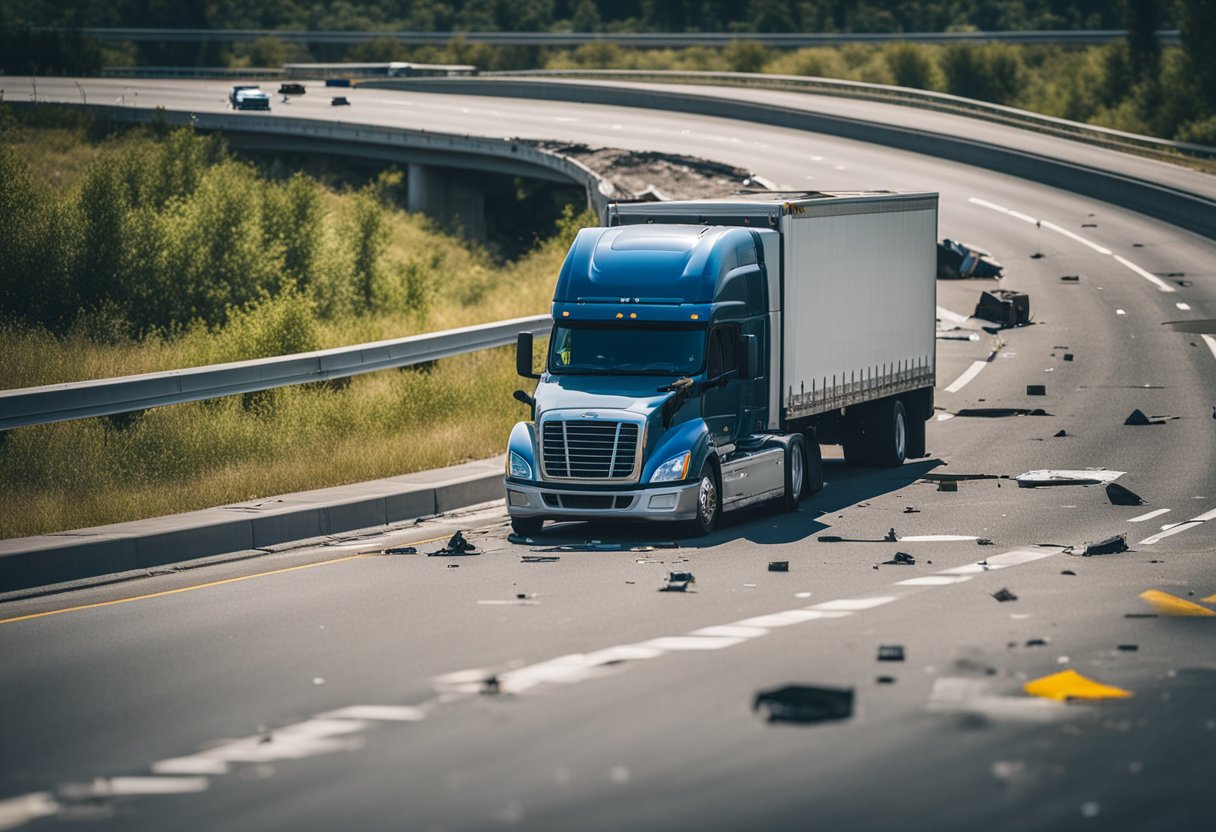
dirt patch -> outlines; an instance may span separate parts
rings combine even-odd
[[[612,183],[617,191],[614,198],[670,200],[711,198],[728,195],[742,188],[758,188],[762,186],[752,180],[750,172],[744,169],[699,158],[651,152],[640,152],[611,148],[592,148],[585,145],[548,142],[539,142],[537,147],[567,156],[583,164]]]

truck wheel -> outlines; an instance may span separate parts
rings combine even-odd
[[[519,536],[528,537],[533,537],[539,535],[543,526],[543,519],[534,517],[518,517],[510,519],[513,532]]]
[[[796,511],[799,503],[805,493],[807,480],[806,445],[801,435],[795,435],[790,438],[785,450],[785,488],[781,503],[782,510],[789,512]]]
[[[906,409],[900,400],[891,398],[875,402],[871,420],[873,431],[869,430],[873,463],[882,467],[898,467],[902,465],[906,457],[908,445],[908,421]]]
[[[707,458],[701,469],[697,494],[697,516],[689,525],[689,531],[692,536],[703,536],[712,532],[716,526],[720,512],[720,490],[716,470]]]
[[[926,438],[927,416],[923,406],[906,406],[907,418],[907,436],[905,458],[910,459],[917,459],[925,457],[927,453],[927,442]]]
[[[824,488],[824,482],[821,449],[817,439],[817,433],[812,427],[808,432],[804,432],[807,449],[807,463],[804,496],[810,496],[819,492]]]
[[[851,466],[870,466],[876,464],[872,445],[873,437],[856,425],[850,425],[844,431],[841,440],[842,447],[846,462]]]

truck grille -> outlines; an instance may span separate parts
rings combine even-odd
[[[639,425],[635,423],[592,420],[555,420],[544,423],[542,431],[542,445],[544,470],[547,477],[591,480],[624,480],[633,476],[638,448]]]

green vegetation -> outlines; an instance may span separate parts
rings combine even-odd
[[[385,202],[396,177],[390,173],[362,189],[334,192],[299,174],[274,182],[230,154],[219,141],[184,130],[138,129],[115,133],[69,114],[43,108],[7,118],[0,139],[0,377],[8,388],[238,360],[388,338],[542,312],[573,232],[591,219],[566,213],[555,235],[515,262],[503,263]],[[511,425],[523,411],[509,397],[517,385],[511,350],[495,350],[423,367],[148,411],[131,418],[97,419],[13,430],[0,437],[0,538],[120,521],[437,467],[500,453]]]

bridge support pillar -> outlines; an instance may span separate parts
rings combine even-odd
[[[407,175],[407,205],[409,212],[422,212],[440,225],[450,230],[457,230],[470,240],[484,241],[486,232],[485,209],[485,191],[479,182],[477,173],[429,165],[409,163]]]

